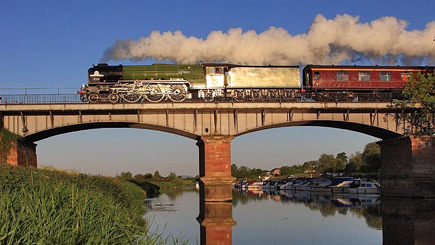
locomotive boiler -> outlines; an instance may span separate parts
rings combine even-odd
[[[181,102],[186,100],[219,101],[388,101],[400,97],[401,91],[406,81],[419,72],[425,73],[434,71],[434,67],[386,66],[363,66],[307,65],[302,69],[298,66],[251,66],[228,64],[209,63],[205,64],[155,64],[151,65],[111,66],[103,63],[88,69],[88,83],[79,91],[82,101],[91,103],[104,102],[116,103],[121,102],[133,103],[138,102],[159,102],[164,101]]]

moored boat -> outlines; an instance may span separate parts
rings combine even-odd
[[[380,193],[380,186],[379,184],[374,182],[370,182],[364,179],[355,179],[350,183],[349,188],[349,193],[352,194],[376,194]]]
[[[328,179],[324,179],[323,178],[319,179],[311,179],[309,185],[310,191],[315,192],[331,192],[331,188],[330,187],[332,183],[332,180]]]

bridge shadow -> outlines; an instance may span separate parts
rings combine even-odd
[[[378,127],[365,124],[358,123],[352,122],[334,121],[330,120],[309,120],[305,121],[298,121],[281,123],[269,125],[264,126],[242,132],[235,135],[235,137],[241,136],[247,134],[268,129],[288,127],[306,126],[317,127],[323,127],[341,129],[347,130],[375,137],[383,140],[387,139],[391,139],[403,136],[403,135],[393,131]]]
[[[117,128],[126,128],[145,129],[157,131],[170,133],[192,139],[196,139],[198,136],[194,134],[189,133],[185,131],[173,128],[141,123],[123,122],[93,122],[89,123],[74,124],[60,127],[57,127],[41,131],[24,137],[28,142],[33,142],[45,139],[54,136],[67,133],[86,130],[94,129]]]

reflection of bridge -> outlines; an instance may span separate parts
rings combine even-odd
[[[382,151],[381,178],[382,194],[396,196],[428,196],[435,197],[435,168],[433,159],[435,159],[435,147],[426,144],[428,140],[409,138],[406,134],[412,131],[412,127],[404,121],[398,119],[398,115],[410,112],[391,107],[391,103],[324,103],[258,102],[236,103],[225,102],[219,103],[189,102],[191,103],[124,104],[0,104],[1,121],[3,126],[9,130],[25,137],[8,153],[8,162],[18,165],[36,165],[36,146],[33,142],[56,135],[74,131],[97,128],[142,128],[169,132],[196,140],[200,150],[200,175],[202,185],[206,187],[201,198],[211,201],[223,201],[231,199],[230,183],[235,179],[231,175],[231,141],[235,137],[255,131],[272,128],[294,126],[323,126],[350,130],[374,136],[383,139],[380,143]],[[213,186],[213,194],[206,186]]]

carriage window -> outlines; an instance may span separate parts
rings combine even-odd
[[[383,71],[385,72],[380,72],[380,81],[392,81],[391,72],[387,71]]]
[[[403,72],[401,74],[401,80],[405,82],[409,81],[412,77],[412,74],[411,73]]]
[[[337,81],[349,81],[349,75],[348,71],[337,71]]]
[[[314,75],[314,79],[320,79],[320,73],[319,72],[315,72]]]
[[[371,80],[370,76],[370,72],[368,71],[359,71],[358,74],[358,81],[369,81]]]

